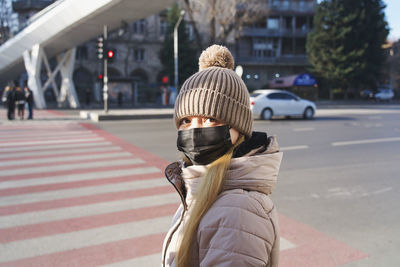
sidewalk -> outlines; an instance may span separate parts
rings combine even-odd
[[[94,121],[117,120],[141,119],[167,118],[173,118],[173,108],[155,108],[153,109],[120,109],[110,110],[106,113],[102,110],[84,110],[80,111],[80,117],[84,119],[88,119]]]
[[[107,114],[102,109],[97,109],[81,110],[79,113],[81,119],[86,119],[98,122],[98,121],[115,120],[144,119],[168,118],[172,118],[174,110],[173,107],[153,107],[151,108],[137,108],[115,109],[110,109]],[[400,109],[400,105],[399,101],[385,102],[351,101],[316,101],[317,109],[323,110],[328,109],[396,109]]]

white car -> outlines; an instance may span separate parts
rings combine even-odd
[[[274,116],[301,116],[305,119],[312,119],[316,111],[316,105],[311,101],[306,100],[301,98],[290,92],[282,90],[268,89],[261,90],[257,90],[252,92],[250,96],[250,106],[252,111],[255,118],[260,118],[265,120],[269,120]]]
[[[389,100],[393,99],[394,95],[394,94],[393,90],[389,89],[380,89],[374,96],[376,100]]]

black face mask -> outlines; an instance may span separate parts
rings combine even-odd
[[[191,160],[193,164],[200,165],[205,165],[209,164],[225,154],[233,145],[231,139],[228,125],[223,126],[200,128],[193,128],[188,130],[184,130],[178,131],[177,146],[179,151],[181,151]]]

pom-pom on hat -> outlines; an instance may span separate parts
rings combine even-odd
[[[253,120],[250,106],[249,93],[242,79],[233,71],[234,65],[234,60],[232,55],[226,47],[218,45],[212,45],[202,52],[199,59],[199,71],[188,78],[181,87],[180,91],[175,103],[175,108],[174,117],[177,129],[182,118],[190,116],[200,116],[213,118],[223,122],[236,129],[247,137],[251,137]]]

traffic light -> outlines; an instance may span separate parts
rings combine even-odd
[[[167,85],[169,81],[169,77],[167,76],[163,76],[161,80],[162,80],[162,83],[166,85],[166,83]]]
[[[98,37],[97,42],[97,55],[98,59],[103,59],[104,57],[104,53],[105,49],[104,44],[104,38],[102,37]]]
[[[116,50],[112,48],[107,48],[106,51],[106,57],[110,63],[112,62],[116,55]]]

